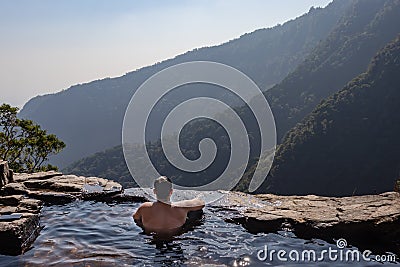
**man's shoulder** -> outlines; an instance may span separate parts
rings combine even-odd
[[[146,203],[142,203],[139,208],[149,208],[153,206],[153,202],[144,202]]]

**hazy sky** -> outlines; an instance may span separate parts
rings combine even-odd
[[[141,67],[155,63],[195,48],[219,44],[260,28],[270,27],[306,13],[311,6],[325,6],[332,0],[204,0],[198,1],[190,0],[136,0],[0,0],[0,103],[4,102],[21,107],[28,100],[36,95],[59,91],[78,83],[82,83],[105,77],[116,77]]]

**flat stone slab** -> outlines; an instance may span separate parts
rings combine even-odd
[[[54,205],[66,204],[72,202],[77,199],[77,195],[70,194],[68,193],[56,192],[36,191],[30,190],[28,194],[29,197],[39,200],[41,200],[47,204]]]
[[[253,233],[264,232],[293,231],[298,237],[306,239],[319,238],[331,242],[335,239],[344,238],[361,248],[370,249],[381,252],[382,248],[389,248],[398,255],[400,255],[400,205],[400,194],[396,192],[390,192],[377,195],[371,195],[347,197],[324,197],[312,195],[306,196],[280,196],[268,194],[249,196],[243,193],[227,193],[222,202],[228,203],[230,207],[240,212],[237,216],[226,220],[240,223],[249,231]]]
[[[6,195],[23,194],[28,194],[29,190],[28,189],[24,184],[16,182],[11,182],[13,183],[9,183],[4,186],[3,187],[2,189]]]
[[[282,218],[287,220],[294,224],[309,224],[315,228],[331,227],[340,223],[345,223],[370,222],[378,225],[384,223],[391,223],[400,220],[400,194],[396,192],[390,192],[377,195],[371,195],[347,197],[324,197],[311,195],[307,196],[279,196],[268,194],[254,196],[253,200],[250,204],[242,201],[249,198],[243,197],[243,193],[229,193],[226,197],[229,204],[246,208],[243,214],[247,217],[256,219],[262,221],[270,221],[278,218]]]
[[[119,183],[99,177],[87,177],[72,175],[63,175],[62,173],[50,171],[51,172],[42,172],[29,174],[21,173],[14,174],[14,182],[6,184],[2,189],[6,195],[13,194],[23,194],[36,199],[42,200],[48,204],[60,204],[67,203],[79,198],[90,200],[100,200],[109,201],[114,195],[118,195],[123,192],[123,188]]]
[[[29,180],[46,179],[54,177],[63,175],[62,173],[53,171],[47,171],[49,172],[45,172],[29,173],[14,173],[14,175],[13,177],[15,182],[23,182]]]

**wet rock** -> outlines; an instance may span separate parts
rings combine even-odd
[[[230,193],[226,195],[226,202],[240,211],[241,215],[227,220],[229,221],[238,222],[252,233],[265,232],[275,232],[280,231],[284,228],[292,230],[298,237],[307,239],[318,238],[331,242],[335,239],[345,238],[354,245],[379,251],[384,247],[400,255],[400,247],[397,242],[400,238],[400,194],[396,192],[389,192],[385,194],[335,198],[331,197],[323,197],[311,195],[307,196],[279,196],[266,194],[253,197],[249,203],[245,194],[239,193]]]
[[[101,201],[113,201],[122,199],[123,190],[120,184],[103,178],[91,177],[86,177],[71,175],[64,175],[58,172],[42,172],[29,174],[21,173],[15,174],[14,180],[6,162],[1,162],[0,167],[1,183],[0,210],[0,254],[16,255],[20,254],[30,247],[31,243],[35,240],[40,231],[39,220],[40,212],[43,202],[47,204],[63,204],[71,202],[79,198],[88,199],[93,199]]]
[[[22,253],[28,249],[32,243],[36,238],[40,231],[39,218],[39,214],[27,213],[23,213],[22,218],[16,220],[8,221],[0,221],[0,253],[8,255],[18,255]]]
[[[55,205],[66,204],[74,201],[79,197],[76,195],[66,193],[58,192],[35,191],[29,191],[28,196],[35,199],[41,200],[45,203],[49,205]]]
[[[87,178],[87,183],[84,184],[82,190],[82,198],[85,200],[93,200],[108,201],[114,196],[122,194],[123,190],[120,184],[113,181],[108,180],[100,178],[92,177]]]
[[[144,202],[151,201],[148,195],[142,189],[138,188],[131,188],[124,190],[122,193],[118,194],[111,195],[110,197],[105,200],[108,202],[116,202],[120,203],[125,202]]]
[[[42,202],[38,200],[30,199],[22,195],[11,195],[13,196],[0,197],[0,254],[17,255],[22,253],[29,248],[31,244],[36,238],[40,231],[39,222],[39,217],[42,206]]]
[[[324,228],[333,226],[339,223],[370,221],[378,225],[387,222],[393,222],[400,219],[400,197],[398,193],[394,192],[383,193],[385,194],[336,198],[332,197],[323,197],[311,195],[309,196],[286,196],[264,195],[257,195],[256,197],[259,201],[256,207],[248,207],[244,214],[248,217],[255,218],[262,220],[272,220],[278,217],[286,219],[294,224],[308,224],[315,228]]]

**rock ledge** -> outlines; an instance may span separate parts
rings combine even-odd
[[[41,209],[43,205],[64,204],[78,199],[106,201],[123,201],[132,199],[132,196],[125,196],[121,185],[113,181],[96,177],[86,177],[71,175],[64,175],[58,172],[42,172],[30,174],[22,173],[13,173],[9,170],[7,162],[0,160],[0,178],[1,182],[0,189],[0,254],[17,255],[23,253],[29,248],[38,235],[41,229],[39,219]]]
[[[384,253],[388,249],[400,256],[400,194],[396,192],[389,192],[377,195],[370,195],[347,197],[324,197],[312,195],[304,196],[281,196],[266,194],[253,196],[250,201],[246,194],[236,192],[226,194],[226,202],[240,211],[241,214],[226,220],[233,222],[237,222],[243,225],[251,233],[266,232],[291,231],[301,238],[308,239],[317,238],[332,242],[337,239],[344,238],[358,247]]]

